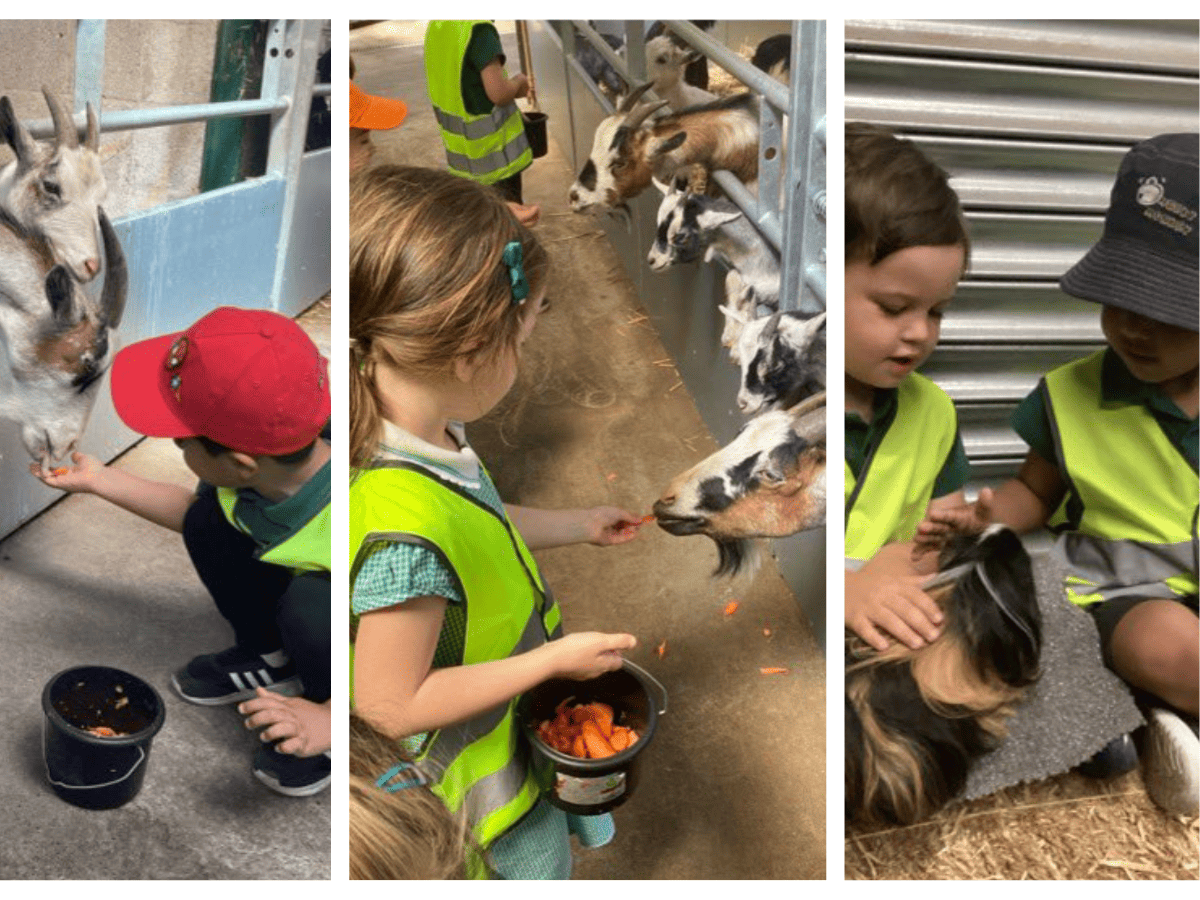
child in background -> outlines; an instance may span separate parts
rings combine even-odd
[[[351,183],[350,266],[350,538],[354,700],[359,714],[390,738],[409,738],[416,763],[437,776],[431,786],[454,814],[463,814],[495,874],[505,878],[565,878],[571,873],[570,832],[592,847],[612,839],[611,816],[569,817],[543,800],[514,711],[519,695],[553,676],[587,679],[622,666],[621,653],[637,643],[629,634],[579,633],[561,637],[560,612],[528,550],[585,542],[607,547],[636,537],[638,517],[613,507],[551,511],[505,506],[466,438],[463,424],[481,418],[501,401],[515,380],[519,351],[544,308],[549,262],[537,239],[514,218],[498,194],[447,172],[384,165],[366,170]],[[469,858],[472,876],[487,875],[476,856]]]
[[[407,115],[407,106],[400,100],[367,94],[351,81],[349,85],[349,166],[351,175],[370,164],[375,151],[370,136],[372,131],[392,129],[400,125]]]
[[[873,125],[848,123],[845,132],[846,250],[845,287],[845,365],[846,625],[880,651],[894,638],[915,649],[938,637],[942,613],[920,587],[927,577],[912,566],[911,539],[927,510],[961,505],[969,470],[952,402],[940,388],[916,372],[937,344],[942,316],[966,267],[969,245],[958,200],[944,173],[913,144]]]
[[[526,226],[534,225],[540,214],[539,207],[523,205],[521,172],[532,164],[533,155],[525,134],[523,117],[513,101],[530,93],[530,81],[523,72],[509,78],[504,69],[505,58],[498,31],[490,21],[452,21],[432,21],[428,24],[424,47],[427,88],[441,131],[451,172],[496,189],[509,203],[514,215]]]
[[[995,491],[984,489],[975,505],[952,511],[933,511],[920,529],[920,542],[937,543],[952,528],[978,528],[996,520],[1024,532],[1047,525],[1060,534],[1054,551],[1068,570],[1067,596],[1094,615],[1106,664],[1139,692],[1148,707],[1149,727],[1143,749],[1143,773],[1149,795],[1166,810],[1193,816],[1197,815],[1200,748],[1195,734],[1200,688],[1200,624],[1197,617],[1197,396],[1198,349],[1197,134],[1167,134],[1138,143],[1123,159],[1111,195],[1103,237],[1059,282],[1064,292],[1102,305],[1101,324],[1108,348],[1050,372],[1014,412],[1013,427],[1031,447],[1018,475]],[[1111,776],[1136,766],[1136,751],[1127,736],[1106,748],[1084,772]]]
[[[235,636],[234,647],[194,658],[171,678],[177,693],[188,702],[208,706],[242,701],[248,727],[265,729],[251,769],[257,778],[279,794],[304,797],[321,791],[330,781],[330,458],[328,438],[330,399],[326,360],[295,321],[272,312],[222,307],[204,316],[185,331],[139,342],[119,351],[112,366],[111,385],[115,409],[127,426],[148,436],[173,438],[200,482],[195,491],[141,477],[77,452],[68,472],[37,474],[47,485],[69,492],[90,492],[155,523],[181,533],[194,567]]]

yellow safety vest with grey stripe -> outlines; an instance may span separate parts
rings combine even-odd
[[[331,568],[331,507],[327,502],[322,509],[300,529],[294,532],[278,543],[263,550],[257,557],[262,561],[290,568],[297,574],[313,571],[329,572]],[[240,523],[236,515],[238,492],[234,488],[218,487],[216,491],[218,502],[226,519],[238,530],[249,535],[250,531]]]
[[[901,381],[897,389],[897,408],[894,420],[879,443],[868,457],[856,478],[848,463],[845,467],[845,558],[864,562],[871,558],[887,543],[911,540],[929,505],[936,480],[953,446],[957,430],[957,416],[951,399],[927,377],[914,373]]]
[[[494,107],[490,113],[476,116],[466,110],[462,96],[461,75],[473,28],[486,20],[434,21],[428,25],[424,47],[424,56],[428,91],[446,150],[449,169],[456,174],[488,185],[507,178],[527,168],[533,159],[521,114],[514,102]]]
[[[1062,532],[1054,549],[1068,569],[1067,590],[1072,601],[1082,606],[1124,595],[1170,598],[1197,592],[1197,515],[1200,510],[1200,483],[1196,472],[1142,403],[1102,401],[1101,378],[1104,350],[1050,372],[1042,381],[1058,466],[1068,482],[1068,499],[1073,494],[1083,509],[1069,522],[1065,500],[1047,525]]]
[[[373,548],[381,542],[407,542],[432,550],[457,579],[466,607],[466,631],[461,664],[468,665],[506,658],[529,651],[561,635],[561,614],[526,545],[506,517],[420,466],[397,460],[378,460],[365,469],[353,469],[349,498],[350,584]],[[430,786],[453,813],[464,813],[479,845],[484,849],[518,822],[538,801],[541,791],[516,714],[517,697],[467,721],[428,733],[415,761],[432,780]],[[477,859],[468,859],[468,871],[477,878],[487,875]]]

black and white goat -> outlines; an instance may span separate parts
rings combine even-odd
[[[603,94],[613,101],[627,91],[626,83],[604,56],[576,30],[575,50],[574,54],[581,67],[597,85]],[[605,33],[599,33],[609,47],[619,54],[624,50],[624,39]]]
[[[785,311],[739,323],[738,339],[731,352],[732,360],[742,369],[737,403],[742,413],[749,415],[772,409],[793,407],[802,400],[826,389],[826,313],[813,314],[796,311]],[[722,310],[728,317],[732,313],[723,306]]]
[[[99,130],[96,115],[88,104],[86,138],[81,146],[75,124],[67,111],[47,88],[42,89],[55,126],[55,140],[49,144],[36,142],[19,120],[8,97],[0,97],[0,134],[13,150],[15,158],[0,171],[0,223],[6,224],[57,264],[64,265],[79,282],[86,282],[100,272],[99,225],[99,208],[106,194],[106,184],[98,153]]]
[[[624,99],[615,114],[604,119],[597,128],[591,154],[569,191],[570,208],[577,213],[597,209],[628,212],[627,202],[650,186],[654,177],[669,183],[677,173],[699,165],[706,171],[726,168],[747,184],[756,183],[758,160],[758,124],[754,97],[747,93],[671,114],[653,121],[650,117],[666,105],[666,101],[638,103],[651,86],[648,81]]]
[[[788,409],[771,410],[749,421],[733,441],[673,480],[652,507],[659,527],[677,536],[704,534],[716,543],[720,559],[715,575],[735,575],[747,567],[753,539],[785,536],[824,526],[826,505],[826,420],[825,393],[817,394]]]
[[[1025,691],[1038,678],[1042,634],[1030,559],[1016,534],[1003,526],[992,526],[980,535],[956,537],[943,548],[939,560],[940,574],[926,583],[926,591],[940,605],[946,620],[941,636],[917,651],[897,642],[879,652],[855,637],[848,637],[845,652],[845,806],[847,819],[909,824],[933,814],[963,790],[971,764],[1003,740],[1007,720]]]

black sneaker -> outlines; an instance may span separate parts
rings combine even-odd
[[[264,745],[257,750],[254,757],[253,770],[254,776],[272,790],[283,795],[295,797],[311,796],[325,789],[331,781],[331,759],[324,753],[313,757],[302,757],[277,752],[272,745]]]
[[[1138,759],[1137,749],[1130,735],[1124,734],[1112,740],[1092,757],[1078,766],[1077,771],[1089,778],[1110,779],[1128,773],[1137,767]]]
[[[198,656],[172,676],[172,684],[180,696],[189,702],[200,705],[219,705],[237,702],[254,697],[256,687],[262,687],[287,696],[298,696],[303,688],[289,658],[281,651],[261,655],[236,646],[217,653]]]

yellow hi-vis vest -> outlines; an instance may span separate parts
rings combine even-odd
[[[466,111],[461,88],[461,76],[473,28],[486,20],[434,21],[428,25],[424,47],[424,56],[428,91],[446,150],[450,172],[484,184],[493,184],[526,169],[532,162],[532,151],[525,134],[522,116],[514,102],[495,107],[489,114],[475,115]]]
[[[897,408],[894,420],[856,478],[849,465],[845,464],[845,557],[851,560],[869,560],[887,543],[911,540],[928,507],[936,480],[953,446],[957,430],[956,413],[951,399],[928,378],[913,372],[898,385]]]
[[[422,467],[403,461],[377,460],[365,469],[353,469],[349,497],[349,540],[351,585],[373,546],[381,542],[405,542],[429,548],[457,577],[467,612],[462,665],[502,659],[533,649],[561,635],[561,612],[543,581],[533,557],[508,519]],[[467,721],[429,733],[415,760],[433,781],[430,786],[454,814],[463,813],[479,844],[484,850],[519,821],[537,803],[541,791],[516,714],[517,697]],[[483,868],[473,856],[468,858],[468,870],[474,877],[487,877]]]
[[[1197,592],[1197,514],[1200,507],[1200,484],[1196,471],[1166,435],[1143,403],[1102,401],[1101,380],[1104,350],[1048,373],[1039,388],[1044,391],[1059,470],[1067,476],[1068,500],[1073,496],[1082,509],[1077,522],[1068,521],[1066,499],[1049,521],[1050,528],[1062,531],[1055,549],[1068,568],[1067,591],[1072,601],[1082,606],[1123,595],[1170,598]]]
[[[329,572],[331,568],[331,506],[327,504],[300,529],[276,544],[263,550],[257,557],[262,561],[290,568],[297,574],[313,571]],[[238,520],[235,513],[238,496],[237,489],[218,487],[216,493],[218,502],[227,520],[236,528],[246,534],[251,534]]]

